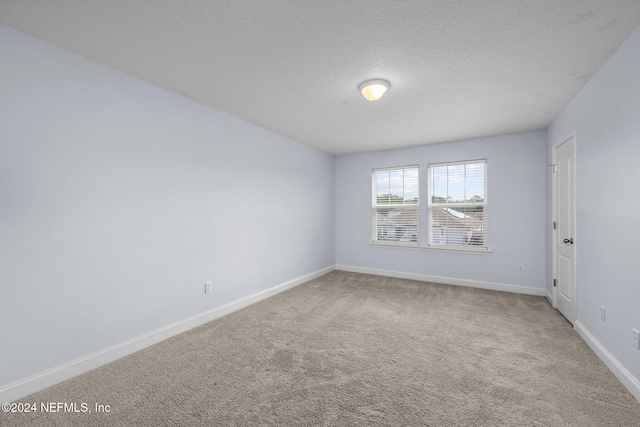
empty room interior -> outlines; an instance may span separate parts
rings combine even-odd
[[[574,425],[640,425],[640,166],[640,2],[635,0],[541,1],[293,1],[101,2],[0,0],[0,377],[1,425],[123,425],[135,413],[152,425]],[[136,373],[163,372],[160,379],[134,380]]]

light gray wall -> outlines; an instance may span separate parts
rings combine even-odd
[[[640,263],[639,259],[640,213],[640,27],[626,41],[548,128],[548,160],[551,160],[552,146],[571,131],[576,130],[577,192],[576,209],[577,319],[602,345],[636,377],[640,379],[640,352],[632,347],[632,328],[640,329]],[[548,243],[547,282],[552,278],[551,233],[548,225],[547,239]],[[549,225],[551,220],[551,183],[548,181],[547,215]],[[600,305],[606,306],[606,322],[599,321]]]
[[[530,287],[544,289],[545,254],[545,131],[532,132],[423,146],[410,148],[336,157],[336,263],[342,265],[387,270]],[[489,244],[491,254],[454,253],[441,251],[371,246],[371,170],[375,168],[420,164],[420,193],[422,209],[426,206],[426,168],[429,163],[477,159],[488,158],[488,198]],[[525,272],[518,272],[516,266],[524,263]]]
[[[0,386],[42,371],[210,309],[307,274],[334,265],[334,158],[275,134],[4,27],[0,28],[0,246]],[[204,295],[204,281],[213,280],[213,293]]]

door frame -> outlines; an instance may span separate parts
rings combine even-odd
[[[553,225],[557,220],[557,216],[558,204],[557,200],[558,188],[558,181],[556,172],[557,158],[556,150],[564,143],[573,138],[573,152],[574,166],[571,175],[574,190],[571,202],[573,205],[573,237],[577,240],[576,196],[577,184],[577,146],[576,131],[574,130],[558,140],[552,147],[552,238],[552,280],[557,280],[557,243],[558,235],[557,230]],[[574,249],[573,253],[572,266],[573,272],[572,276],[575,293],[574,297],[575,315],[576,319],[568,319],[572,325],[577,319],[577,306],[578,292],[576,276],[577,265],[576,260],[578,251]],[[553,308],[557,309],[557,303],[558,287],[553,285],[552,304]]]

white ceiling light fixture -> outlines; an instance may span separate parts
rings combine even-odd
[[[367,100],[373,102],[379,100],[386,92],[390,85],[388,81],[380,79],[372,79],[364,82],[359,85],[358,89]]]

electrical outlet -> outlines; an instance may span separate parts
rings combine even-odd
[[[205,281],[204,292],[205,293],[210,293],[211,291],[212,286],[212,282],[211,281],[207,281],[206,283]]]
[[[600,320],[604,322],[605,322],[605,307],[601,305],[600,308]]]
[[[519,272],[523,272],[524,270],[524,265],[522,264],[518,264],[517,267],[517,271]]]
[[[639,350],[640,350],[640,331],[634,328],[633,331],[634,347]]]

